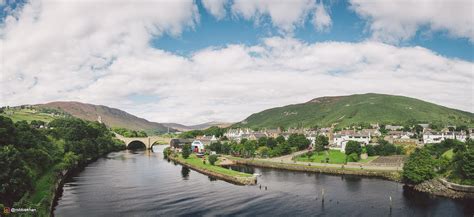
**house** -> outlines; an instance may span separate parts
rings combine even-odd
[[[369,144],[371,139],[371,135],[369,131],[369,133],[360,132],[356,132],[355,130],[344,130],[334,134],[333,143],[330,147],[330,149],[334,149],[339,150],[342,152],[345,152],[345,148],[346,146],[349,141],[356,141],[360,143],[365,145]]]
[[[424,144],[431,143],[439,143],[446,139],[454,139],[458,140],[462,142],[465,142],[468,137],[469,139],[469,134],[468,134],[464,132],[446,132],[448,133],[442,132],[438,132],[428,131],[423,134],[423,142]]]
[[[205,147],[204,143],[199,140],[194,140],[191,145],[192,151],[196,153],[200,153],[205,152]]]
[[[252,132],[254,133],[250,133],[249,138],[251,140],[258,140],[258,139],[263,137],[267,137],[266,134],[258,132]]]
[[[390,125],[386,125],[385,128],[386,130],[391,131],[395,131],[403,129],[403,126],[396,126]]]
[[[205,145],[210,145],[212,143],[218,142],[218,138],[216,138],[213,134],[212,136],[208,136],[204,135],[205,136],[200,136],[195,138],[197,139],[203,143]]]
[[[191,144],[192,142],[192,140],[186,139],[181,139],[173,138],[175,139],[171,139],[169,143],[171,148],[175,149],[176,150],[181,150],[184,145],[187,144]]]

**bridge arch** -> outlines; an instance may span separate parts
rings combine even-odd
[[[157,136],[143,137],[135,137],[131,138],[125,137],[119,134],[115,133],[116,138],[124,142],[127,149],[131,143],[135,141],[136,141],[140,142],[144,144],[146,149],[151,149],[153,145],[162,143],[164,144],[168,144],[170,139]]]
[[[142,141],[138,140],[134,140],[132,141],[131,141],[126,145],[127,149],[146,149],[147,147],[147,145]]]

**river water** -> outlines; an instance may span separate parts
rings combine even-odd
[[[113,153],[90,164],[81,172],[70,178],[64,186],[64,191],[54,211],[54,215],[67,217],[82,216],[220,216],[224,215],[241,216],[444,216],[474,216],[474,201],[462,201],[430,196],[405,189],[400,183],[373,178],[365,178],[354,176],[340,176],[247,167],[237,168],[248,172],[260,174],[257,186],[240,186],[214,179],[163,159],[163,146],[154,146],[153,151],[123,151]],[[322,203],[322,188],[326,192]],[[390,209],[390,196],[392,200]]]

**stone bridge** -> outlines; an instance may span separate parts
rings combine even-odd
[[[119,134],[115,133],[114,133],[116,138],[124,142],[127,148],[131,143],[135,141],[143,143],[145,145],[146,149],[151,149],[153,145],[164,144],[169,144],[170,138],[161,137],[159,136],[139,137],[125,137]]]

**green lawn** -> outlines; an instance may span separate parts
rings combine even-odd
[[[452,159],[453,155],[453,149],[451,149],[447,151],[442,154],[443,157],[447,157],[448,159]]]
[[[207,160],[206,164],[203,164],[203,160],[202,159],[197,157],[196,155],[192,154],[186,159],[182,158],[180,154],[179,158],[184,160],[188,163],[197,167],[203,168],[214,172],[232,176],[237,177],[251,177],[254,175],[250,174],[244,173],[228,169],[219,166],[215,166],[211,165]]]
[[[55,119],[54,118],[53,116],[49,114],[37,112],[35,110],[27,109],[9,109],[0,115],[11,118],[14,122],[23,121],[31,122],[33,120],[38,120],[46,122],[49,122]]]
[[[346,157],[345,153],[343,153],[337,150],[328,150],[329,155],[329,163],[332,164],[343,164],[345,163]],[[295,161],[312,162],[321,163],[322,159],[325,163],[326,161],[326,157],[328,157],[325,153],[326,152],[320,152],[319,155],[314,154],[311,158],[307,159],[309,158],[305,156],[298,156]],[[377,156],[369,156],[367,159],[363,160],[362,159],[358,162],[363,163],[367,163],[379,157]]]
[[[344,164],[346,159],[346,155],[343,153],[337,150],[328,150],[329,156],[326,155],[325,152],[320,152],[317,156],[316,152],[311,158],[309,158],[305,156],[300,156],[296,158],[296,161],[311,162],[321,163],[322,159],[325,163],[326,159],[326,157],[329,157],[329,163],[334,164]]]

